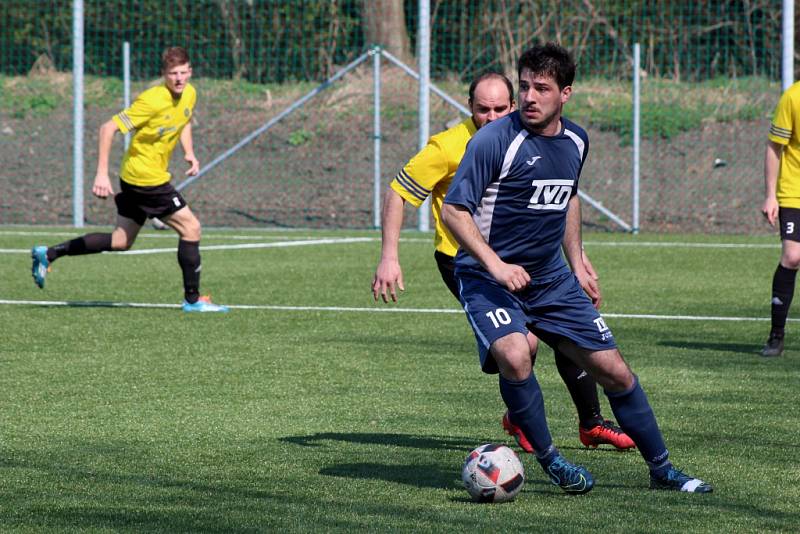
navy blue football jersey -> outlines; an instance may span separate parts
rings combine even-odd
[[[542,136],[526,131],[520,120],[518,111],[484,126],[472,138],[445,198],[445,203],[467,207],[484,239],[504,262],[522,266],[537,280],[547,279],[565,273],[569,269],[561,253],[561,247],[570,197],[577,194],[580,174],[588,152],[588,136],[582,128],[562,117],[560,133],[554,136]],[[456,258],[456,272],[467,271],[488,275],[479,263],[460,248]]]

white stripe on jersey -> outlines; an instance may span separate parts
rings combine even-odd
[[[522,129],[509,146],[506,152],[499,177],[487,187],[484,193],[480,204],[473,215],[473,219],[476,225],[484,239],[488,244],[495,204],[500,185],[503,179],[507,176],[516,155],[522,143],[528,135],[528,130]]]
[[[576,145],[579,151],[581,162],[583,162],[585,146],[584,142],[576,133],[569,130],[565,128],[564,130],[564,134],[571,138]]]

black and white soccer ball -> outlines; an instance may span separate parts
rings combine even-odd
[[[524,468],[517,454],[507,446],[496,444],[484,444],[471,451],[465,460],[462,471],[462,480],[473,501],[499,503],[513,500],[524,486]]]

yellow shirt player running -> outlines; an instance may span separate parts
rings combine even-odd
[[[97,170],[92,190],[95,196],[103,199],[113,194],[118,212],[116,226],[111,233],[91,233],[51,247],[34,246],[32,250],[32,274],[36,284],[43,289],[50,264],[62,256],[73,256],[130,249],[148,217],[158,217],[179,234],[178,260],[183,276],[184,293],[183,310],[189,312],[227,312],[229,308],[212,303],[208,297],[201,297],[199,293],[201,262],[199,247],[201,228],[199,221],[170,182],[169,159],[179,140],[184,151],[184,159],[190,164],[186,175],[197,175],[200,166],[193,149],[191,119],[196,100],[196,92],[189,82],[192,72],[189,56],[183,48],[173,46],[162,53],[162,70],[164,84],[147,90],[138,97],[131,107],[115,115],[100,127]],[[131,144],[125,154],[120,170],[120,192],[115,195],[109,176],[109,157],[114,136],[117,131],[134,133]]]
[[[514,109],[513,86],[503,74],[490,72],[477,77],[470,86],[468,103],[472,116],[459,124],[430,138],[428,144],[406,164],[391,183],[385,195],[382,217],[382,252],[372,284],[373,295],[376,301],[380,296],[384,302],[397,301],[397,289],[404,291],[403,276],[399,261],[399,238],[403,220],[403,209],[406,201],[418,208],[429,196],[435,224],[435,259],[443,280],[453,295],[459,299],[458,285],[454,272],[454,259],[458,246],[452,235],[441,222],[442,203],[469,141],[479,128],[510,113]],[[559,372],[571,394],[579,415],[579,437],[585,445],[611,444],[621,449],[634,447],[633,441],[616,425],[602,418],[595,381],[564,355],[556,352],[556,361]],[[533,450],[528,440],[506,415],[501,423],[527,453]],[[583,261],[593,278],[591,287],[586,287],[587,294],[599,305],[601,298],[594,271],[585,255]],[[539,340],[531,333],[528,340],[534,358]],[[578,212],[571,214],[579,220],[580,216]]]
[[[196,92],[193,86],[187,83],[179,99],[175,100],[166,85],[160,85],[143,92],[135,101],[131,107],[113,116],[112,120],[123,134],[134,132],[130,146],[123,159],[120,170],[120,178],[129,185],[150,187],[164,184],[170,181],[171,176],[168,170],[169,159],[180,137],[187,127],[191,130],[191,119],[196,100]]]
[[[764,164],[765,186],[765,199],[761,211],[772,227],[779,221],[782,244],[781,258],[773,276],[771,308],[771,330],[766,344],[761,353],[765,357],[781,356],[784,346],[785,324],[793,297],[797,272],[800,267],[800,83],[796,83],[784,92],[775,111],[769,132]]]

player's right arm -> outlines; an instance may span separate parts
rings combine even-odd
[[[397,289],[404,292],[403,276],[399,261],[399,238],[404,216],[403,212],[405,200],[389,186],[385,195],[381,222],[382,226],[382,242],[381,257],[375,273],[372,285],[373,296],[377,302],[379,294],[384,302],[389,302],[389,297],[393,302],[397,302]]]
[[[434,135],[428,142],[401,170],[390,184],[385,195],[382,214],[382,242],[381,257],[372,282],[373,297],[377,301],[379,294],[384,302],[397,301],[398,297],[397,289],[405,291],[403,277],[399,261],[399,241],[404,215],[404,207],[407,202],[417,209],[428,198],[438,183],[447,177],[449,171],[447,154]]]
[[[511,291],[517,291],[525,288],[530,281],[530,275],[522,266],[505,263],[486,242],[480,233],[468,209],[464,206],[445,202],[442,207],[442,221],[448,228],[459,244],[463,248],[481,264],[497,281]]]
[[[765,198],[761,209],[762,213],[766,218],[770,225],[774,227],[778,216],[779,207],[776,194],[780,162],[783,146],[769,139],[766,146],[764,166],[765,188]]]
[[[117,123],[110,119],[100,127],[99,133],[97,169],[92,191],[94,195],[100,198],[105,198],[113,194],[113,190],[109,176],[109,159],[114,135],[119,129]]]

